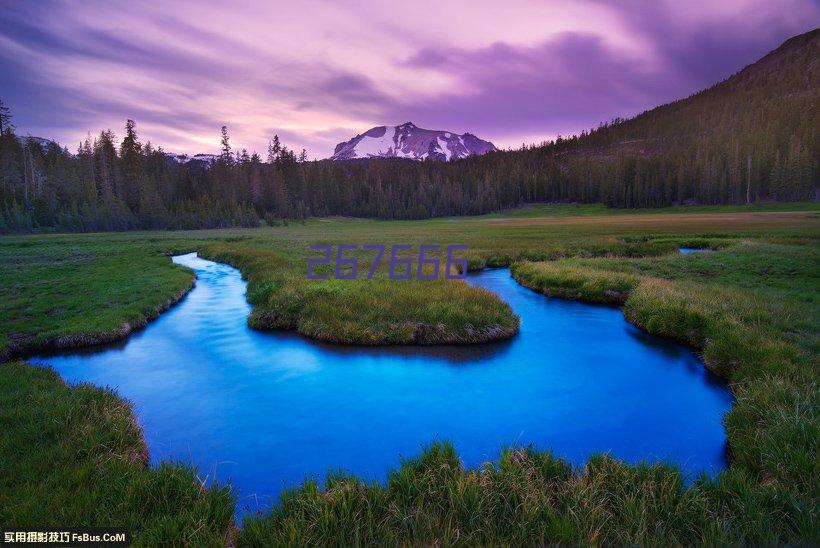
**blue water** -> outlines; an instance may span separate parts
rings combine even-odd
[[[682,254],[689,254],[703,252],[710,253],[715,251],[713,249],[705,248],[696,248],[684,247],[680,247],[678,251]]]
[[[706,371],[698,357],[685,346],[645,334],[625,321],[619,309],[545,298],[515,283],[506,269],[488,270],[468,277],[468,283],[494,291],[507,301],[522,319],[520,334],[508,342],[460,347],[353,347],[319,344],[294,334],[252,331],[245,325],[250,308],[244,297],[246,285],[236,269],[189,255],[173,259],[197,272],[197,285],[181,302],[122,344],[37,358],[52,365],[66,380],[112,387],[132,401],[148,442],[152,463],[170,459],[196,464],[203,479],[230,480],[239,495],[238,514],[270,505],[281,490],[311,476],[321,479],[329,469],[343,469],[370,478],[385,479],[386,472],[433,440],[452,440],[468,467],[496,458],[503,446],[532,444],[582,464],[593,452],[608,452],[629,462],[664,460],[679,463],[688,474],[715,473],[725,466],[725,435],[721,418],[733,402],[726,386]]]

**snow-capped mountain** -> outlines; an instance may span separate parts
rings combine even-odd
[[[59,148],[61,148],[59,144],[52,140],[40,137],[28,135],[24,136],[18,135],[17,138],[20,143],[24,145],[30,142],[36,144],[46,151],[50,146],[56,146]]]
[[[209,167],[212,164],[217,160],[219,156],[214,154],[197,154],[193,155],[183,154],[178,154],[167,152],[164,154],[170,159],[181,164],[188,164],[192,162],[199,164],[203,164]]]
[[[192,155],[167,152],[163,152],[167,159],[172,162],[196,168],[210,168],[219,157],[217,154],[196,154]],[[62,149],[62,145],[53,140],[35,136],[27,135],[16,135],[18,141],[23,145],[30,143],[38,145],[43,151],[47,151],[49,147],[54,146]]]
[[[383,126],[375,127],[362,134],[357,136],[346,142],[339,143],[335,148],[332,160],[344,160],[375,157],[396,157],[420,160],[427,159],[448,161],[498,150],[491,142],[480,139],[470,133],[458,134],[446,131],[430,130],[417,127],[411,121],[398,126]]]

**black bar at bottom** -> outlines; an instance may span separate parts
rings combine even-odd
[[[0,526],[0,545],[7,547],[21,546],[64,547],[112,547],[129,546],[132,541],[131,533],[124,528],[119,527],[10,527]]]

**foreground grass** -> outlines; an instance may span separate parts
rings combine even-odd
[[[544,452],[511,450],[497,463],[480,470],[464,470],[448,445],[435,446],[392,473],[386,485],[366,484],[354,478],[333,475],[322,489],[311,482],[289,493],[270,514],[247,519],[235,542],[242,545],[321,544],[531,544],[553,542],[604,543],[820,543],[818,464],[817,335],[820,331],[817,301],[819,220],[815,212],[780,211],[746,214],[722,211],[718,213],[555,216],[512,219],[492,217],[396,222],[324,219],[297,226],[244,230],[167,233],[34,236],[0,238],[0,314],[0,351],[22,339],[46,341],[95,329],[104,332],[148,316],[187,287],[191,275],[171,265],[163,253],[198,250],[237,265],[249,279],[254,324],[299,329],[312,336],[340,333],[353,342],[403,342],[422,325],[446,322],[455,330],[503,322],[506,313],[493,302],[470,309],[471,292],[460,295],[457,282],[305,282],[306,246],[315,243],[464,243],[469,246],[471,268],[511,264],[517,279],[537,290],[565,298],[622,303],[629,319],[654,333],[676,337],[702,349],[708,365],[730,380],[738,403],[726,418],[731,467],[718,478],[684,488],[679,471],[668,467],[632,467],[601,456],[577,470]],[[74,490],[94,490],[89,472],[60,492],[61,478],[71,477],[71,465],[53,466],[67,456],[50,454],[35,438],[15,435],[14,443],[0,445],[0,466],[17,466],[10,474],[2,468],[2,490],[26,501],[12,505],[0,497],[0,523],[28,523],[46,519],[36,506],[45,497],[63,501],[72,523],[96,523],[93,511],[70,498]],[[37,398],[8,396],[34,382],[27,366],[2,364],[2,412],[43,429]],[[218,515],[195,512],[208,522],[192,527],[211,532],[202,543],[221,542],[228,526]],[[99,429],[112,428],[137,448],[139,433],[92,414]],[[674,251],[681,245],[721,249],[718,253],[681,257]],[[62,388],[47,405],[59,408],[77,389]],[[56,492],[28,491],[34,477],[51,483]],[[153,521],[125,517],[139,531],[155,531]],[[114,502],[107,511],[109,519],[135,514]],[[166,537],[197,544],[172,525]],[[68,433],[90,428],[81,422],[67,422]],[[453,291],[456,309],[426,305],[446,302]],[[184,510],[181,504],[164,506],[171,516]],[[128,484],[115,484],[117,492],[128,493]],[[132,474],[153,474],[140,465]],[[382,330],[364,335],[368,324]],[[32,455],[20,455],[20,447],[28,447]],[[370,303],[378,312],[366,317]],[[348,322],[361,322],[347,333]]]
[[[776,543],[786,538],[817,539],[817,533],[807,515],[801,524],[791,520],[804,509],[775,489],[759,488],[737,473],[719,484],[703,480],[687,488],[678,469],[661,465],[629,466],[607,456],[593,456],[580,471],[548,452],[526,449],[506,450],[497,463],[485,465],[482,469],[465,470],[450,444],[436,444],[391,473],[385,485],[337,475],[329,476],[323,489],[312,482],[283,495],[281,505],[263,518],[247,519],[237,539],[237,546],[455,545],[464,546],[487,545],[527,546],[553,544],[632,544],[661,545],[722,544],[750,542]]]
[[[68,387],[52,370],[11,362],[0,367],[0,524],[23,526],[123,526],[135,533],[135,544],[153,546],[172,543],[202,546],[224,545],[233,519],[234,501],[227,487],[203,489],[192,468],[168,463],[152,470],[147,467],[148,457],[141,433],[129,405],[110,391],[86,385]]]

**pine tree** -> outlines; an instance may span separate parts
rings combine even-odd
[[[3,103],[2,99],[0,99],[0,135],[5,131],[10,131],[14,128],[11,123],[12,116],[8,107]]]
[[[139,142],[138,143],[134,120],[128,119],[126,123],[126,133],[120,147],[120,155],[122,178],[122,197],[132,210],[138,208],[141,203],[145,203],[142,197],[146,193],[145,182],[143,178],[143,167],[142,148]]]
[[[277,133],[273,138],[268,145],[268,151],[267,161],[270,165],[274,163],[278,160],[281,150],[281,145],[280,140]]]
[[[275,136],[268,143],[267,164],[262,165],[256,156],[240,150],[235,163],[226,126],[222,128],[222,154],[211,166],[205,162],[174,163],[156,149],[138,143],[134,122],[129,120],[118,155],[110,130],[82,144],[74,156],[59,147],[42,147],[32,140],[20,140],[14,135],[7,108],[0,137],[0,231],[21,231],[55,226],[66,230],[120,230],[136,228],[211,228],[244,225],[253,227],[260,217],[271,220],[300,219],[314,215],[345,215],[399,219],[484,213],[531,202],[597,202],[616,207],[654,207],[673,204],[745,203],[748,189],[749,200],[813,200],[820,177],[820,141],[817,137],[818,66],[812,48],[804,48],[777,63],[770,63],[686,99],[654,109],[631,119],[617,119],[577,135],[452,162],[413,162],[389,159],[306,162],[306,150],[296,155]]]
[[[223,125],[221,129],[221,155],[220,157],[225,163],[230,165],[232,161],[231,149],[229,141],[229,135],[227,126]]]

